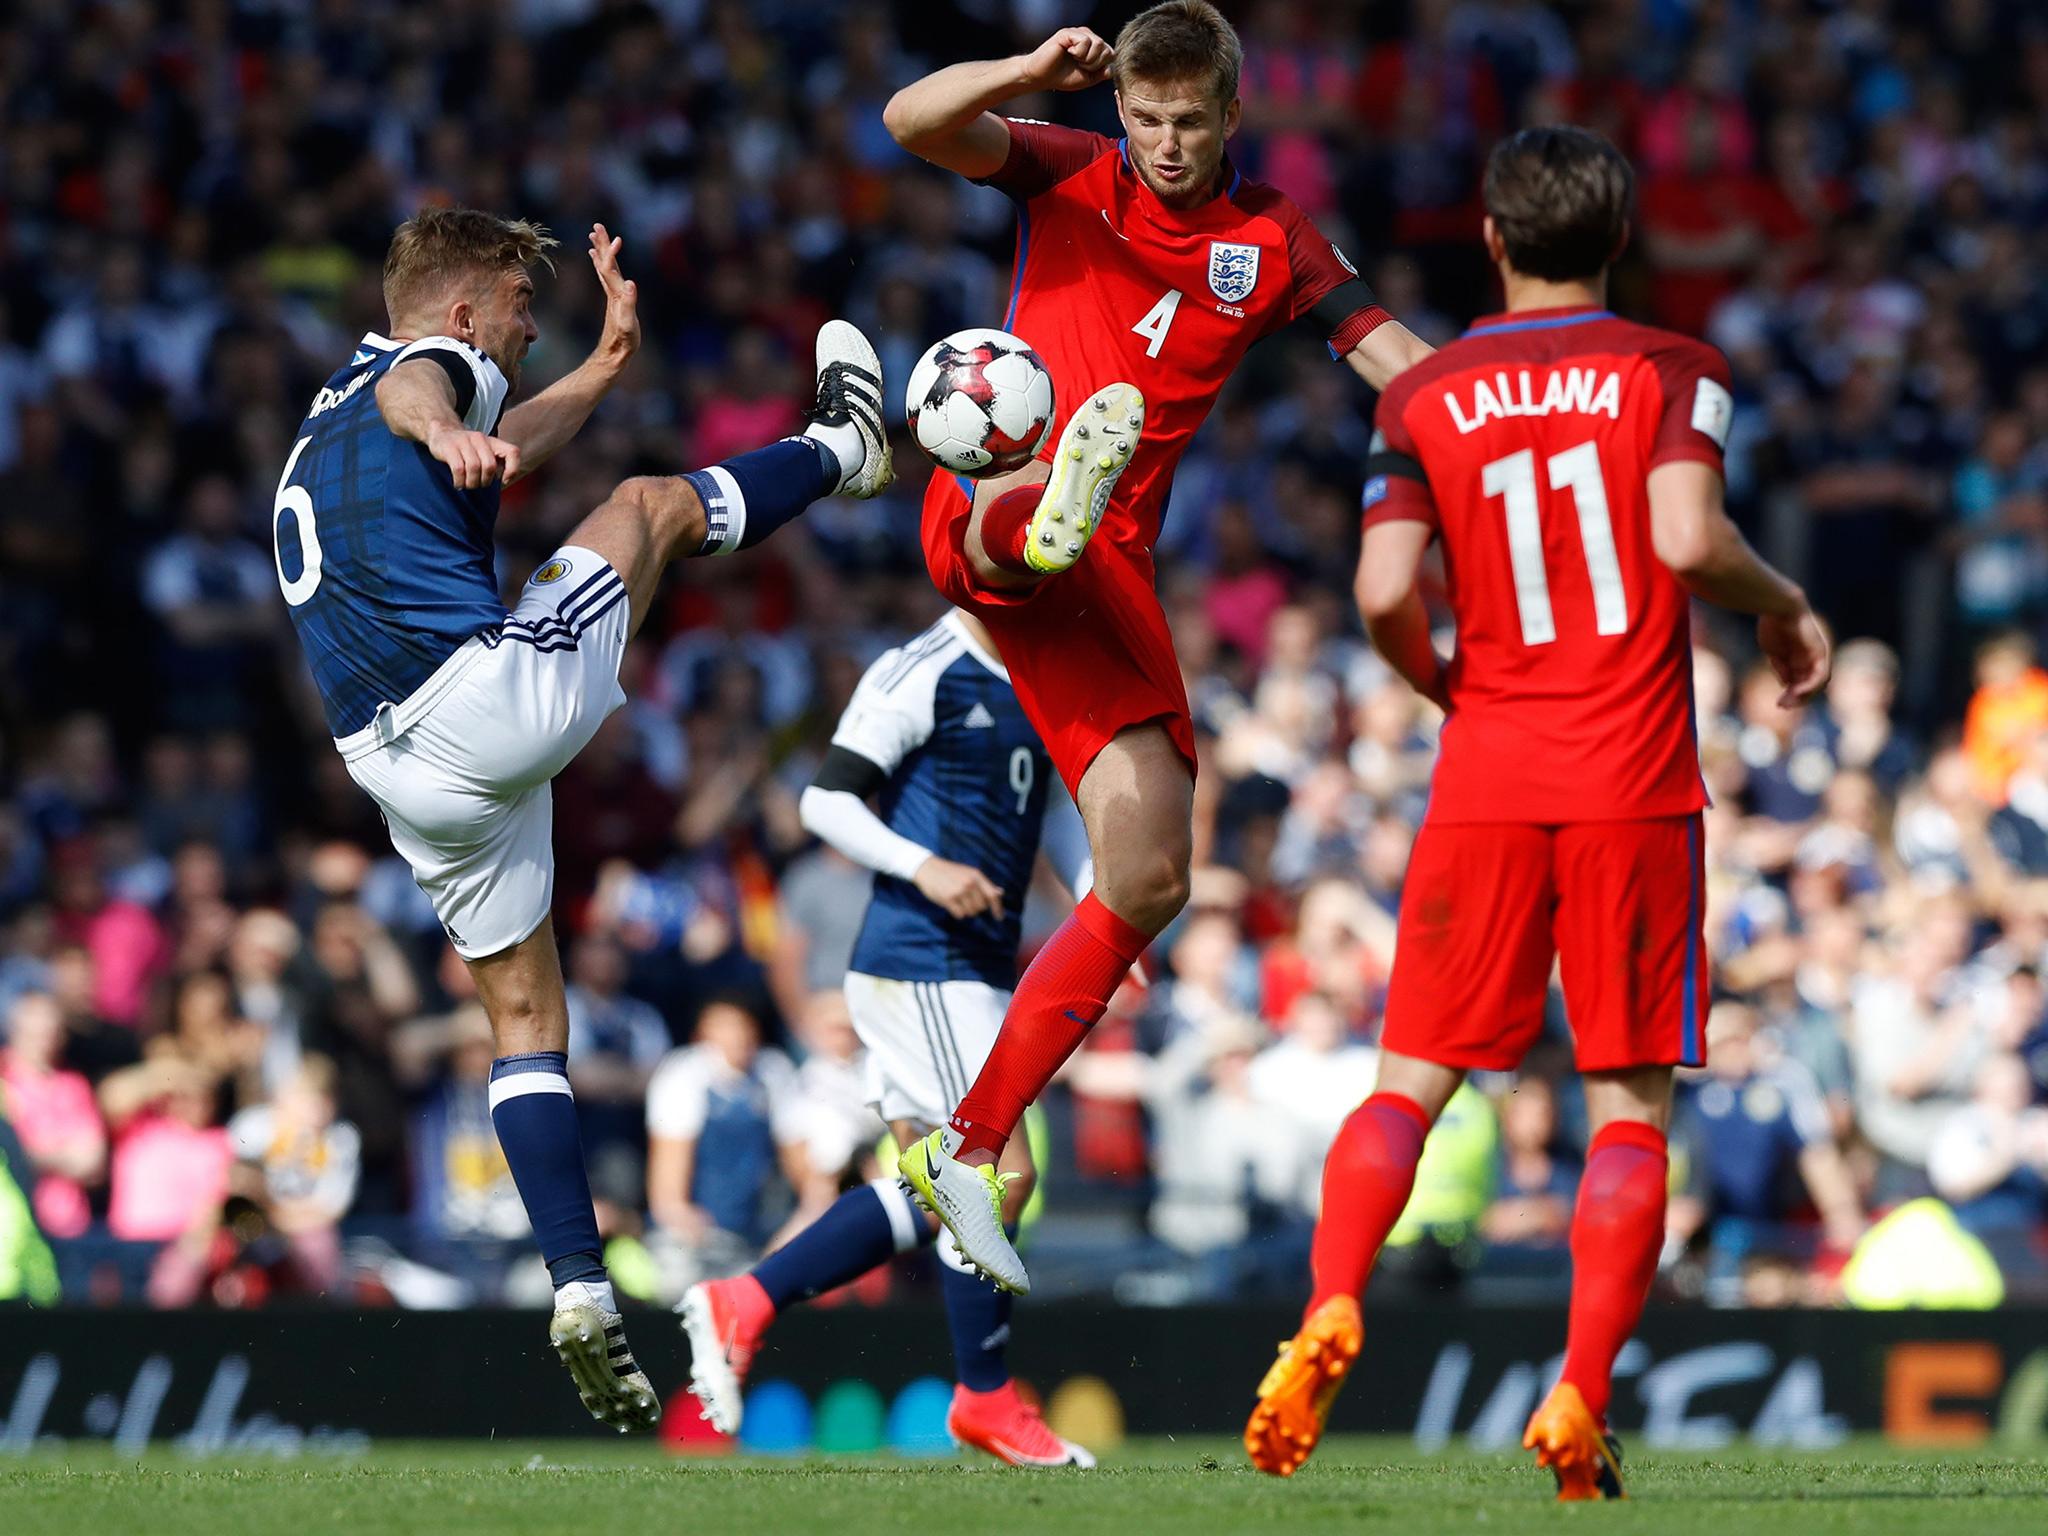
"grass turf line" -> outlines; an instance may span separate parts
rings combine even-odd
[[[1299,1475],[1283,1482],[1253,1473],[1231,1441],[1134,1441],[1089,1474],[1012,1471],[981,1460],[906,1462],[892,1458],[671,1460],[649,1446],[596,1439],[537,1443],[388,1443],[358,1461],[193,1460],[165,1451],[127,1462],[96,1446],[0,1462],[0,1527],[11,1536],[317,1536],[329,1532],[383,1536],[554,1536],[594,1521],[622,1530],[729,1530],[756,1536],[858,1536],[886,1529],[1104,1536],[1383,1529],[1409,1536],[1593,1518],[1604,1532],[1692,1533],[1947,1532],[1964,1528],[2017,1529],[2034,1519],[2048,1488],[2048,1459],[1986,1450],[1913,1454],[1862,1441],[1824,1453],[1641,1454],[1632,1470],[1631,1504],[1584,1512],[1550,1502],[1550,1480],[1518,1455],[1420,1454],[1404,1441],[1333,1437]]]

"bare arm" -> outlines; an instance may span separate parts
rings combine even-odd
[[[365,976],[372,1000],[390,1018],[405,1018],[416,1012],[420,1005],[418,987],[405,956],[388,932],[367,913],[358,909],[357,931],[364,958]]]
[[[376,401],[387,426],[399,438],[421,443],[436,460],[448,466],[455,484],[459,489],[477,489],[517,474],[521,455],[515,444],[465,426],[458,410],[454,386],[438,363],[416,356],[392,367],[376,387]]]
[[[1723,479],[1718,469],[1697,461],[1663,463],[1652,470],[1648,481],[1654,553],[1693,595],[1739,612],[1758,616],[1758,643],[1784,687],[1780,705],[1790,707],[1814,696],[1827,681],[1830,667],[1828,639],[1801,589],[1757,555],[1725,512]]]
[[[1009,155],[1009,127],[989,110],[1013,98],[1043,90],[1073,91],[1097,84],[1107,77],[1113,51],[1108,43],[1087,28],[1064,28],[1028,55],[952,65],[897,91],[885,108],[882,121],[897,143],[924,160],[974,180],[999,173]]]
[[[1831,1141],[1820,1141],[1808,1146],[1800,1154],[1799,1165],[1802,1178],[1823,1220],[1828,1241],[1839,1249],[1852,1246],[1863,1229],[1863,1216],[1852,1172],[1838,1147]]]
[[[704,1212],[690,1202],[689,1197],[693,1176],[696,1140],[650,1136],[647,1189],[650,1212],[662,1227],[689,1241],[699,1240],[709,1229],[710,1223]]]
[[[1365,530],[1355,588],[1359,608],[1373,645],[1387,661],[1420,694],[1448,711],[1446,663],[1433,648],[1426,609],[1417,587],[1417,576],[1432,535],[1429,525],[1413,520],[1393,520],[1372,525]]]
[[[1346,362],[1356,374],[1375,390],[1383,390],[1395,376],[1433,354],[1434,349],[1398,321],[1388,321],[1375,327],[1345,357]]]
[[[109,1128],[117,1132],[156,1101],[176,1088],[181,1080],[181,1071],[166,1058],[155,1058],[112,1072],[99,1084],[98,1095],[101,1112]]]
[[[518,468],[506,471],[507,482],[532,472],[576,435],[636,352],[641,334],[637,311],[637,284],[623,277],[616,261],[623,239],[610,236],[604,225],[596,224],[591,231],[589,255],[605,294],[606,308],[602,333],[595,349],[578,368],[530,400],[507,412],[499,425],[499,437],[513,445],[520,453]]]

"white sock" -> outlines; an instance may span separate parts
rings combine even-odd
[[[821,443],[835,456],[841,467],[841,483],[858,473],[864,463],[866,452],[862,434],[850,421],[834,425],[816,421],[807,426],[802,435]]]
[[[698,552],[702,556],[729,555],[738,549],[746,531],[747,519],[746,499],[735,477],[722,465],[713,465],[688,477],[697,489],[705,509],[707,529],[704,543]]]
[[[556,1288],[555,1307],[557,1311],[576,1305],[590,1305],[605,1313],[614,1313],[619,1310],[611,1283],[606,1279],[573,1281]]]

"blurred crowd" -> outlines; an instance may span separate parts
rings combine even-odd
[[[22,0],[0,24],[0,1164],[0,1290],[243,1305],[292,1290],[434,1305],[543,1287],[485,1104],[491,1038],[460,963],[329,745],[278,596],[269,529],[277,473],[311,394],[382,315],[378,268],[392,226],[418,204],[457,201],[540,218],[573,244],[595,219],[622,233],[647,324],[644,351],[579,442],[503,500],[500,567],[508,592],[620,477],[705,464],[788,430],[802,409],[812,331],[834,313],[870,329],[894,378],[933,337],[1001,315],[1012,225],[1006,200],[910,162],[881,129],[890,91],[937,64],[1016,51],[1066,22],[1113,30],[1127,10],[1020,0],[910,6],[813,0]],[[2019,0],[1412,1],[1409,5],[1268,0],[1230,9],[1247,41],[1241,165],[1287,191],[1368,268],[1388,308],[1436,342],[1497,301],[1476,242],[1479,165],[1503,129],[1566,118],[1606,130],[1639,166],[1639,214],[1614,305],[1717,342],[1737,380],[1730,503],[1850,641],[1824,702],[1785,713],[1742,632],[1702,618],[1695,668],[1709,813],[1712,1065],[1683,1088],[1667,1287],[1725,1302],[1854,1298],[1855,1259],[1891,1212],[1940,1210],[1959,1263],[1989,1254],[2005,1287],[2038,1286],[2048,1158],[2048,675],[2034,658],[2048,596],[2048,23]],[[1403,869],[1427,791],[1436,721],[1365,649],[1348,599],[1371,397],[1304,331],[1258,349],[1182,466],[1165,529],[1163,579],[1202,739],[1196,897],[1046,1106],[1047,1192],[1033,1270],[1159,1299],[1298,1284],[1322,1147],[1369,1084]],[[924,467],[903,447],[898,491],[874,503],[830,503],[740,562],[677,571],[623,669],[629,701],[557,784],[558,922],[572,982],[573,1075],[615,1274],[644,1297],[739,1263],[882,1159],[838,988],[866,879],[804,836],[795,802],[864,663],[938,612],[914,539]],[[1562,1009],[1525,1073],[1462,1093],[1439,1130],[1383,1279],[1428,1290],[1555,1284],[1584,1133]],[[529,391],[575,365],[601,312],[587,272],[541,281]],[[1115,131],[1106,90],[1014,110]],[[1061,916],[1049,886],[1027,925],[1033,942]]]

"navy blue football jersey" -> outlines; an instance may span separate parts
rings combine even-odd
[[[335,738],[348,736],[370,723],[380,704],[404,702],[465,641],[505,619],[492,557],[499,487],[457,490],[447,467],[387,428],[374,399],[377,381],[397,362],[422,355],[442,365],[450,377],[466,427],[494,432],[509,388],[505,377],[487,355],[451,337],[431,337],[401,344],[371,333],[318,394],[300,427],[278,487],[272,521],[278,576]]]
[[[865,673],[836,730],[832,743],[879,765],[889,775],[876,809],[890,829],[942,858],[977,868],[1002,889],[1004,915],[956,920],[903,879],[877,874],[868,911],[851,958],[851,970],[883,978],[916,981],[978,980],[1005,992],[1015,987],[1022,917],[1054,779],[1048,755],[1017,700],[1006,669],[969,640],[956,615],[949,614],[906,646],[887,652]]]

